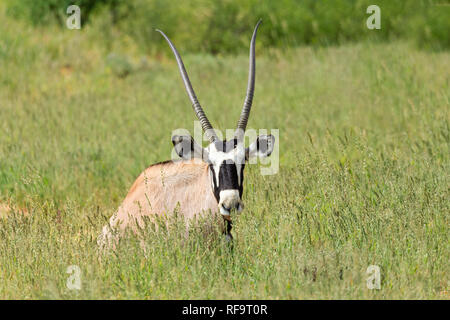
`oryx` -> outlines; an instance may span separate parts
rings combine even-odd
[[[260,20],[256,26],[253,33],[250,46],[249,71],[248,84],[246,97],[233,139],[226,141],[220,140],[210,123],[197,99],[180,55],[171,41],[162,31],[158,30],[165,38],[174,54],[188,95],[194,110],[210,143],[207,148],[203,148],[192,139],[191,135],[173,135],[172,140],[175,151],[181,159],[173,161],[168,161],[155,164],[146,169],[137,179],[132,186],[128,194],[116,213],[110,218],[109,225],[105,226],[99,238],[99,245],[111,240],[114,231],[122,231],[133,222],[141,226],[140,217],[145,216],[159,215],[172,212],[177,208],[178,212],[187,220],[202,214],[221,214],[226,225],[225,233],[230,240],[231,218],[230,213],[234,210],[240,212],[243,208],[242,198],[245,161],[253,157],[267,157],[272,153],[275,141],[274,135],[260,135],[248,148],[244,147],[243,139],[249,116],[253,98],[255,83],[255,40]]]

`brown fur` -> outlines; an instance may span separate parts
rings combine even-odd
[[[198,160],[180,160],[160,163],[150,166],[137,178],[117,212],[112,216],[109,222],[109,226],[105,226],[99,240],[100,246],[113,239],[113,234],[120,235],[129,227],[136,228],[136,224],[143,228],[142,216],[150,216],[170,214],[176,210],[187,221],[199,215],[208,213],[217,214],[218,210],[218,204],[212,191],[208,168],[207,164]]]

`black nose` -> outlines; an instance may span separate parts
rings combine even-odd
[[[239,203],[235,203],[235,204],[230,205],[232,206],[227,206],[223,204],[222,205],[223,209],[224,209],[230,212],[233,209],[237,209],[235,210],[239,209],[239,205],[240,205]]]

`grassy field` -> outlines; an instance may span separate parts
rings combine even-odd
[[[134,239],[123,242],[116,253],[99,259],[95,241],[107,219],[116,209],[139,173],[150,164],[170,158],[172,129],[181,128],[192,130],[194,117],[172,56],[142,57],[136,46],[124,39],[105,50],[94,33],[34,28],[5,17],[3,12],[0,34],[0,216],[0,298],[99,299],[180,299],[215,298],[324,299],[449,298],[450,127],[449,86],[450,55],[448,51],[434,52],[420,51],[408,43],[372,44],[368,42],[337,47],[269,50],[258,44],[256,93],[249,127],[280,129],[280,172],[272,176],[261,176],[258,166],[247,166],[244,192],[245,211],[235,219],[233,251],[220,241],[206,241],[199,229],[185,242],[181,226],[175,224],[170,233],[147,231],[148,252],[144,254]],[[235,126],[244,99],[248,66],[247,55],[215,56],[190,54],[183,57],[200,100],[213,124],[223,129]],[[82,273],[82,287],[79,291],[66,288],[67,268],[78,264]],[[366,285],[368,265],[378,265],[381,269],[381,290],[369,290]]]

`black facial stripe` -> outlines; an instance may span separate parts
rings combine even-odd
[[[239,195],[242,200],[243,186],[244,174],[244,170],[245,164],[242,164],[241,167],[240,177],[241,181],[239,181]]]
[[[212,184],[213,192],[215,197],[218,202],[220,201],[220,191],[225,190],[238,190],[240,197],[242,197],[243,187],[243,175],[244,165],[241,166],[241,181],[239,181],[237,173],[237,168],[235,163],[226,163],[230,160],[223,162],[220,167],[219,172],[219,181],[217,181],[214,168],[212,164],[209,165],[209,169],[211,170],[212,180]]]
[[[237,189],[235,190],[239,189],[239,184],[237,172],[236,164],[230,160],[227,160],[222,163],[220,167],[219,176],[219,186],[220,190]]]
[[[215,197],[218,203],[220,200],[220,191],[217,185],[216,177],[215,172],[215,171],[212,164],[211,165],[210,163],[209,168],[211,171],[212,178],[213,182],[213,192]]]

